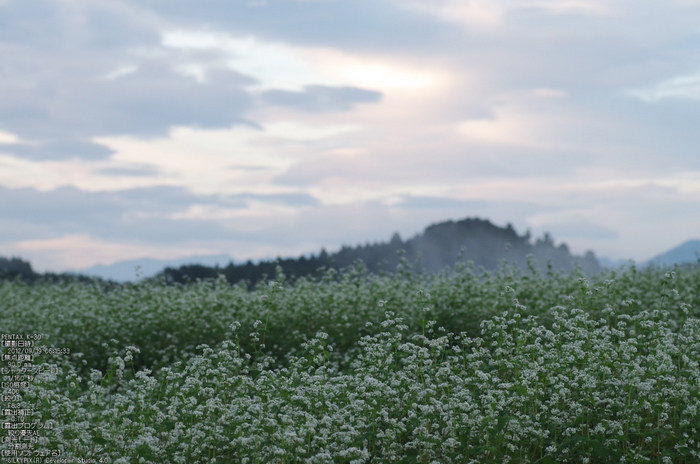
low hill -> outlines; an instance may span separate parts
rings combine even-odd
[[[354,264],[358,259],[363,261],[369,272],[375,273],[395,271],[400,262],[400,251],[404,250],[406,259],[420,272],[434,272],[453,265],[464,248],[463,258],[486,270],[495,270],[504,260],[523,268],[527,267],[528,255],[533,255],[540,269],[547,270],[549,265],[555,270],[572,270],[578,263],[587,275],[592,275],[601,270],[594,253],[590,251],[583,256],[573,256],[565,243],[557,246],[548,234],[532,243],[529,233],[520,237],[510,224],[505,227],[499,227],[486,220],[475,218],[469,218],[457,222],[448,221],[428,226],[423,233],[404,241],[396,232],[388,242],[361,245],[354,247],[343,246],[339,251],[330,254],[324,250],[310,257],[289,258],[266,261],[254,264],[250,261],[244,264],[231,263],[224,268],[199,265],[182,266],[178,268],[166,268],[162,274],[167,281],[181,283],[199,278],[215,278],[222,273],[231,284],[246,280],[253,285],[265,276],[273,277],[278,263],[287,275],[297,277],[318,275],[320,268],[340,269]]]

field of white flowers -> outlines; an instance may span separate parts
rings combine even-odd
[[[0,333],[41,333],[43,346],[70,348],[71,355],[40,355],[35,364],[52,368],[21,390],[21,407],[38,411],[33,419],[45,423],[37,448],[61,451],[64,459],[119,463],[418,463],[610,463],[615,462],[700,463],[700,268],[612,270],[589,281],[579,274],[539,273],[534,267],[524,272],[508,266],[485,275],[462,263],[454,269],[438,275],[417,275],[404,266],[397,275],[369,276],[360,265],[339,274],[329,270],[322,279],[288,282],[282,273],[254,289],[227,285],[223,280],[171,287],[155,281],[107,291],[98,284],[0,284]]]

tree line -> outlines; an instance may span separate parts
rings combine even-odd
[[[35,272],[29,262],[17,257],[8,258],[4,257],[0,257],[0,281],[7,280],[20,280],[29,284],[34,284],[40,282],[56,283],[59,282],[98,282],[102,284],[106,287],[118,287],[118,283],[95,277],[82,275],[73,273],[52,273],[54,272],[39,273]]]
[[[468,218],[457,222],[448,221],[428,226],[423,233],[404,241],[396,232],[389,241],[355,246],[344,246],[336,252],[329,253],[323,248],[319,253],[295,258],[280,258],[253,263],[250,259],[245,263],[238,264],[231,262],[226,266],[183,265],[177,268],[168,267],[148,281],[163,281],[170,284],[185,283],[199,279],[216,279],[222,274],[230,284],[245,283],[251,287],[264,280],[274,278],[279,266],[290,280],[303,277],[317,278],[330,269],[338,271],[356,264],[359,260],[370,274],[392,273],[408,266],[415,272],[435,272],[454,265],[459,257],[484,271],[496,270],[502,263],[507,262],[524,269],[533,265],[543,271],[552,270],[570,271],[577,265],[588,275],[595,275],[601,268],[593,252],[589,251],[582,256],[573,256],[565,243],[557,246],[549,233],[533,241],[530,232],[519,236],[510,223],[505,227],[499,227],[486,220],[475,218]],[[0,256],[0,280],[19,279],[29,283],[40,281],[56,282],[61,281],[100,282],[109,286],[120,285],[103,279],[70,273],[36,273],[28,262],[16,257],[8,259]]]
[[[496,270],[504,261],[523,268],[533,265],[544,271],[551,269],[569,271],[578,266],[589,276],[602,270],[593,252],[589,251],[582,256],[573,256],[566,244],[556,245],[548,233],[532,242],[530,232],[519,236],[510,223],[505,227],[499,227],[486,220],[475,218],[468,218],[457,222],[448,221],[428,226],[423,233],[405,241],[396,232],[388,242],[359,245],[355,247],[344,246],[337,252],[329,253],[324,249],[314,255],[263,261],[255,264],[250,260],[243,264],[230,263],[223,267],[212,267],[200,265],[184,265],[177,268],[168,267],[160,275],[166,282],[183,283],[200,279],[216,278],[222,274],[230,284],[245,282],[252,286],[265,278],[274,278],[278,266],[292,279],[302,277],[318,277],[329,269],[339,270],[353,265],[360,259],[369,273],[395,272],[399,266],[408,263],[416,272],[435,272],[454,265],[459,257],[486,271]]]

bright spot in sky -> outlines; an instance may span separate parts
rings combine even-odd
[[[0,143],[18,143],[20,139],[13,134],[7,132],[1,131],[0,132]]]
[[[281,43],[263,42],[254,37],[234,37],[221,33],[202,32],[178,30],[164,33],[162,37],[162,44],[167,47],[188,50],[211,50],[218,51],[223,55],[215,65],[221,67],[223,66],[247,76],[255,78],[258,82],[250,88],[257,90],[280,89],[299,92],[304,86],[312,84],[333,86],[338,84],[337,80],[330,79],[316,71],[311,63],[303,57],[298,48]],[[193,63],[182,69],[188,73],[193,74],[200,80],[206,73],[206,67],[200,64]]]
[[[281,43],[265,42],[251,36],[243,37],[232,37],[227,34],[178,30],[167,32],[162,36],[162,44],[167,47],[186,50],[215,50],[225,55],[219,61],[209,64],[195,63],[179,64],[177,69],[203,83],[208,69],[224,66],[258,81],[249,88],[260,91],[274,89],[301,91],[307,85],[353,86],[386,92],[397,90],[419,90],[445,83],[446,76],[432,68],[428,70],[417,64],[405,64],[392,57],[354,55],[329,48],[293,46]]]

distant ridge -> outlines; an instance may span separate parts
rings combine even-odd
[[[647,264],[650,264],[658,266],[671,266],[675,264],[694,263],[698,263],[698,256],[695,252],[700,253],[700,240],[689,240],[678,246],[647,261]]]
[[[233,260],[228,256],[222,254],[220,255],[208,255],[192,256],[184,258],[168,260],[164,260],[149,258],[144,258],[122,261],[109,265],[96,265],[89,268],[74,271],[87,276],[93,276],[122,283],[129,281],[138,281],[136,269],[138,265],[139,269],[142,278],[152,277],[167,267],[173,267],[191,264],[199,264],[208,266],[225,265]]]

